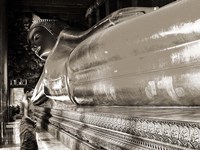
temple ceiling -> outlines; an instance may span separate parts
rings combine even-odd
[[[95,0],[12,0],[12,3],[10,0],[8,3],[8,9],[9,11],[20,12],[33,12],[41,14],[48,14],[61,17],[65,19],[65,20],[69,20],[73,19],[78,20],[85,20],[84,15],[88,7],[90,7],[93,3],[94,5]]]
[[[128,7],[138,7],[136,6],[143,7],[148,7],[161,6],[176,0],[164,0],[166,1],[160,0],[107,0],[9,0],[7,1],[8,11],[10,12],[19,13],[17,12],[28,13],[35,13],[44,18],[58,18],[73,24],[79,24],[83,26],[89,27],[94,24],[98,21],[114,11],[115,11],[121,8]],[[89,18],[86,18],[85,15],[87,11],[88,8],[92,7],[93,5],[95,8],[91,16],[91,17],[93,21],[89,26],[88,24]]]

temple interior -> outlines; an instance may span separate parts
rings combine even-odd
[[[200,144],[200,14],[200,1],[196,0],[0,0],[0,119],[0,149],[5,150],[124,150],[200,150]],[[37,146],[32,146],[36,140]],[[31,90],[26,92],[28,86]]]

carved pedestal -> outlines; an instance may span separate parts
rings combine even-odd
[[[69,106],[65,109],[53,109],[41,107],[36,107],[36,115],[40,121],[42,127],[46,129],[71,149],[76,150],[104,149],[109,150],[124,150],[126,149],[131,150],[141,149],[170,150],[179,150],[200,149],[199,140],[200,142],[200,118],[200,109],[197,107],[173,107],[169,108],[163,107],[94,107],[88,107]]]

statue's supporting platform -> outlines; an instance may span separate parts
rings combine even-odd
[[[141,149],[170,150],[179,150],[200,149],[200,107],[125,107],[108,107],[80,106],[82,107],[74,106],[69,106],[65,109],[53,109],[42,107],[36,107],[36,115],[40,121],[42,127],[47,130],[61,141],[68,147],[73,150],[91,150],[95,149],[118,150],[126,150],[124,149],[133,150]]]

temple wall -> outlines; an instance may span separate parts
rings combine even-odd
[[[37,82],[39,77],[41,74],[43,66],[43,62],[37,57],[33,51],[31,51],[27,41],[27,38],[28,30],[32,22],[32,17],[30,13],[14,13],[8,12],[7,18],[8,34],[8,64],[8,78],[10,85],[11,88],[18,87],[22,87],[23,85],[23,81],[26,81],[27,84],[34,87]]]

